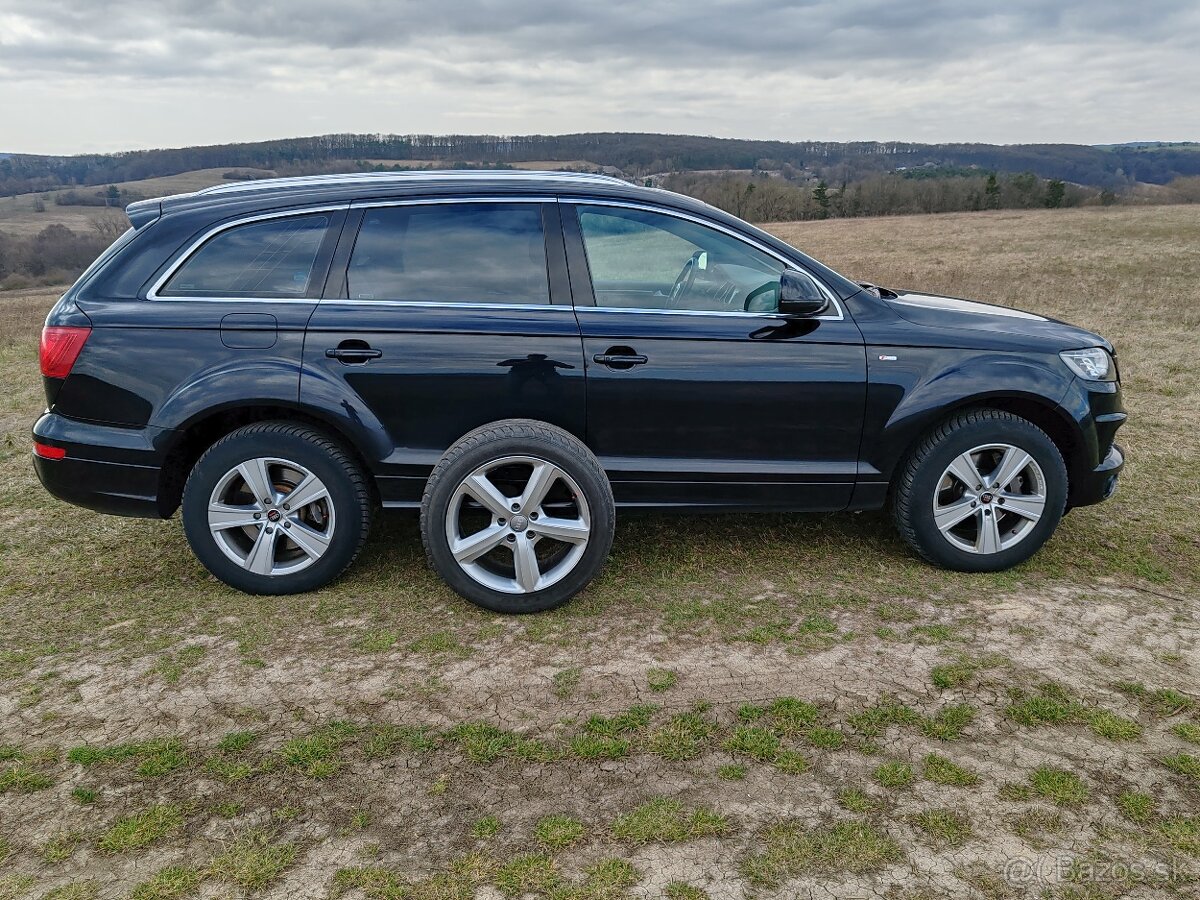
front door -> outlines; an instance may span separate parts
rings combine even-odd
[[[698,219],[645,208],[582,203],[561,208],[587,369],[587,441],[610,475],[618,504],[835,510],[848,506],[855,481],[865,399],[865,350],[859,330],[836,299],[821,317],[787,320],[775,313],[784,261],[765,249]]]
[[[308,325],[301,393],[305,405],[337,411],[339,424],[368,454],[385,506],[419,505],[426,478],[442,454],[468,431],[493,420],[527,417],[549,422],[582,437],[584,429],[584,370],[579,332],[570,300],[555,202],[436,201],[383,204],[360,209],[362,224],[348,223],[326,293]]]

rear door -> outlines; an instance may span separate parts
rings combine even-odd
[[[329,411],[368,454],[386,506],[418,506],[426,477],[444,451],[472,428],[503,418],[537,418],[584,436],[584,370],[581,341],[570,297],[556,203],[551,200],[493,199],[447,199],[356,204],[336,254],[326,294],[311,319],[305,342],[301,402]]]
[[[588,443],[608,471],[618,503],[628,504],[833,510],[848,506],[855,482],[865,400],[866,365],[863,339],[856,325],[833,296],[825,315],[790,320],[777,315],[779,276],[788,263],[777,255],[713,223],[672,211],[597,201],[561,207],[588,375]]]

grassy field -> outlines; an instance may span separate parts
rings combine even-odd
[[[105,518],[52,501],[30,469],[28,428],[43,404],[35,358],[36,334],[54,295],[44,291],[0,295],[0,687],[0,898],[241,896],[391,898],[538,897],[581,900],[850,896],[1047,897],[1194,896],[1200,879],[1200,477],[1200,395],[1194,370],[1200,317],[1200,206],[983,214],[775,225],[772,230],[850,275],[896,287],[919,287],[1013,304],[1099,329],[1118,343],[1130,420],[1120,437],[1130,456],[1120,492],[1109,505],[1073,511],[1041,555],[1013,572],[971,577],[927,568],[908,554],[882,515],[622,519],[607,573],[565,610],[523,619],[484,614],[447,592],[425,567],[412,519],[385,516],[351,573],[329,589],[296,598],[250,598],[211,580],[189,554],[178,523]]]

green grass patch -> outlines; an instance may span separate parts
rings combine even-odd
[[[891,789],[898,789],[910,786],[914,780],[914,774],[910,765],[904,762],[894,761],[882,764],[873,771],[873,778],[883,787]]]
[[[868,813],[876,807],[876,802],[858,788],[847,788],[840,792],[838,799],[838,805],[848,811],[861,814]]]
[[[718,767],[717,772],[718,777],[727,781],[739,781],[744,779],[748,771],[746,766],[741,764],[729,764]]]
[[[1200,744],[1200,725],[1189,722],[1178,724],[1172,727],[1171,731],[1176,737],[1193,744]]]
[[[767,709],[774,730],[781,735],[794,736],[801,734],[817,722],[820,714],[819,709],[813,704],[791,697],[782,697],[771,703]]]
[[[501,831],[503,826],[501,820],[497,817],[493,815],[478,818],[473,824],[471,830],[472,835],[478,839],[486,839],[495,835]]]
[[[664,888],[664,897],[668,900],[709,900],[709,895],[700,888],[682,881],[674,881],[667,884]]]
[[[610,718],[597,715],[591,716],[584,725],[585,731],[591,734],[614,737],[642,730],[648,726],[658,707],[651,705],[636,705],[623,712]]]
[[[1167,769],[1195,783],[1200,784],[1200,757],[1184,753],[1171,755],[1163,758],[1162,763]]]
[[[805,732],[805,736],[809,743],[816,747],[823,749],[835,750],[843,748],[845,740],[844,734],[839,729],[816,725],[811,727]]]
[[[647,673],[647,681],[649,689],[654,692],[659,693],[669,690],[677,684],[679,679],[677,673],[671,670],[663,668],[651,668]]]
[[[370,758],[384,757],[402,751],[413,753],[424,753],[434,750],[440,744],[437,735],[429,727],[391,724],[378,724],[370,727],[367,737],[363,745],[363,753]]]
[[[582,671],[578,666],[557,671],[552,678],[552,691],[559,699],[567,699],[575,693],[581,680]]]
[[[18,762],[0,773],[0,795],[11,791],[19,793],[32,793],[50,788],[54,783],[53,778],[33,769],[23,762]]]
[[[672,716],[665,724],[650,735],[647,745],[650,752],[666,760],[677,761],[692,759],[700,755],[706,748],[718,729],[717,724],[699,712],[691,711]]]
[[[775,733],[765,728],[753,726],[738,726],[726,741],[723,747],[729,752],[749,756],[761,762],[770,762],[774,760],[781,749],[780,739]]]
[[[527,894],[545,895],[560,888],[563,880],[557,869],[553,858],[543,853],[525,853],[514,857],[500,866],[496,871],[493,880],[496,887],[508,897],[517,897]]]
[[[208,870],[209,874],[250,891],[259,891],[278,879],[296,857],[299,848],[293,843],[275,842],[271,833],[265,829],[254,829],[240,835],[234,842],[212,860]]]
[[[514,748],[517,738],[514,733],[484,722],[470,722],[457,725],[445,734],[447,739],[458,745],[466,757],[476,763],[489,764],[500,758]]]
[[[1085,716],[1087,722],[1094,734],[1110,740],[1124,741],[1137,740],[1142,736],[1142,729],[1136,722],[1126,719],[1106,710],[1096,710],[1088,712]]]
[[[537,821],[534,830],[534,837],[539,843],[552,852],[558,852],[578,842],[583,838],[585,831],[583,824],[578,820],[564,814],[545,816]]]
[[[421,637],[411,642],[408,646],[408,650],[417,653],[436,655],[452,653],[461,653],[464,649],[457,639],[450,632],[435,632]]]
[[[611,829],[614,838],[633,844],[644,844],[653,842],[674,843],[702,837],[726,835],[732,827],[727,817],[708,807],[702,806],[687,808],[678,800],[660,797],[649,801],[627,814],[618,817],[613,823]]]
[[[286,765],[307,777],[315,779],[325,779],[336,773],[340,766],[337,756],[339,748],[358,733],[357,727],[344,722],[331,722],[305,737],[294,738],[279,748],[279,756]]]
[[[217,751],[224,754],[237,754],[247,749],[259,739],[260,735],[254,731],[243,730],[230,732],[223,736],[216,746]]]
[[[908,820],[923,832],[935,846],[956,847],[963,845],[973,836],[973,830],[969,819],[964,813],[946,809],[930,809],[911,816]]]
[[[609,735],[584,732],[572,740],[570,744],[570,752],[578,758],[589,760],[610,760],[622,758],[629,754],[631,745],[628,739]]]
[[[937,687],[944,690],[960,687],[968,682],[979,667],[976,663],[968,661],[960,661],[954,663],[938,665],[931,670],[931,681]]]
[[[1172,849],[1190,856],[1200,858],[1200,816],[1172,816],[1165,819],[1158,824],[1156,829],[1166,842]]]
[[[885,698],[875,705],[849,717],[848,724],[863,736],[872,738],[881,736],[889,726],[918,724],[922,719],[912,708],[893,699]]]
[[[150,878],[136,885],[129,893],[128,900],[178,900],[194,893],[203,879],[203,874],[194,867],[176,865],[163,868]]]
[[[1065,770],[1045,766],[1037,768],[1031,775],[1029,781],[1034,794],[1056,805],[1065,807],[1082,805],[1088,798],[1090,793],[1083,781],[1075,774]]]
[[[1116,800],[1117,805],[1124,817],[1137,824],[1144,825],[1151,821],[1156,815],[1157,807],[1155,799],[1149,794],[1131,791],[1120,794]]]
[[[744,858],[741,868],[742,875],[753,884],[768,887],[776,886],[787,878],[809,874],[833,875],[840,874],[865,874],[879,871],[904,859],[904,853],[899,844],[885,832],[865,822],[845,821],[808,829],[797,824],[785,823],[768,829],[761,835],[766,849]]]
[[[174,834],[182,828],[184,820],[182,807],[177,804],[160,804],[119,819],[102,835],[97,843],[97,849],[103,853],[123,853],[144,848],[157,841]]]
[[[932,717],[923,718],[920,723],[920,728],[927,736],[943,741],[952,741],[960,738],[964,730],[974,722],[976,715],[974,708],[968,704],[960,704],[945,707]]]
[[[975,773],[956,764],[946,757],[931,752],[924,758],[922,775],[925,779],[938,784],[959,787],[968,787],[976,785],[980,782],[979,776]]]
[[[76,787],[71,792],[71,798],[81,805],[89,805],[95,802],[98,798],[98,792],[94,789],[82,787]]]

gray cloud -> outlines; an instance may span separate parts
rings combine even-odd
[[[54,151],[223,141],[326,131],[540,131],[644,129],[787,138],[1031,141],[1200,138],[1200,6],[1192,0],[1147,0],[1138,4],[1100,0],[899,3],[876,0],[662,0],[623,0],[573,7],[547,0],[439,2],[360,0],[236,3],[225,0],[128,0],[119,4],[72,0],[0,0],[0,131],[0,150]]]

